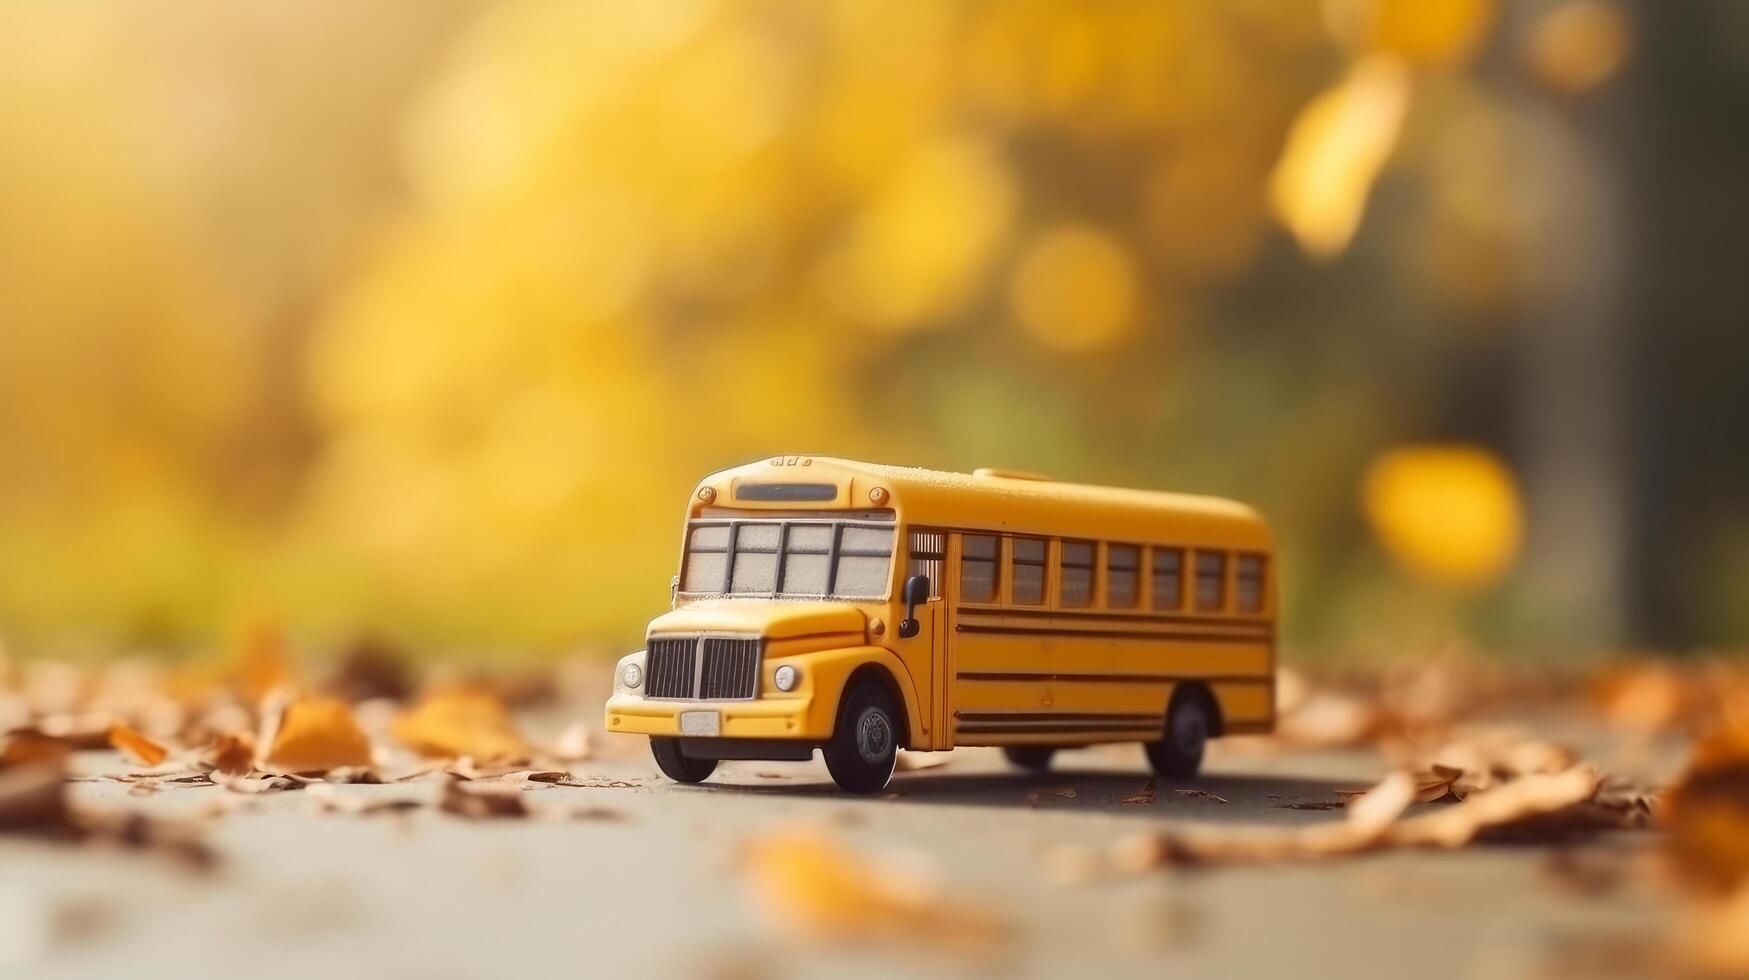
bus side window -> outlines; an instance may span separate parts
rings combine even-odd
[[[1094,547],[1092,542],[1064,541],[1061,545],[1060,604],[1065,607],[1085,607],[1091,605],[1093,600]]]
[[[1112,609],[1130,609],[1136,604],[1139,549],[1132,545],[1111,544],[1107,546],[1107,591],[1106,606]]]
[[[1155,547],[1152,553],[1152,606],[1158,610],[1177,610],[1183,607],[1183,586],[1184,552],[1183,548],[1167,548]]]
[[[1224,552],[1198,550],[1195,557],[1196,573],[1196,609],[1201,612],[1220,611],[1226,606],[1226,565],[1227,557]]]
[[[1012,554],[1013,566],[1011,583],[1013,603],[1020,605],[1041,605],[1044,600],[1044,576],[1046,560],[1046,543],[1043,539],[1015,537],[1012,541]]]
[[[1240,554],[1236,561],[1236,589],[1237,611],[1244,614],[1258,614],[1264,610],[1264,573],[1266,561],[1264,556],[1256,554]]]
[[[960,601],[984,603],[994,601],[997,591],[997,538],[992,535],[962,535],[961,573],[960,578]]]

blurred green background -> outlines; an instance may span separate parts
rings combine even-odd
[[[0,629],[15,650],[54,652],[210,649],[246,620],[270,617],[311,648],[370,632],[443,656],[624,649],[666,601],[686,492],[705,471],[774,453],[819,452],[946,468],[1017,466],[1081,481],[1229,494],[1261,506],[1284,543],[1285,635],[1298,650],[1392,654],[1461,647],[1530,652],[1741,645],[1749,636],[1749,472],[1743,231],[1749,216],[1749,5],[1732,0],[1175,0],[1171,2],[680,2],[77,3],[13,0],[0,7]]]

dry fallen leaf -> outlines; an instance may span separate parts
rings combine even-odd
[[[234,776],[246,774],[254,769],[255,742],[254,735],[246,730],[216,735],[202,753],[202,759],[221,773]]]
[[[468,688],[453,688],[433,692],[418,705],[395,720],[392,730],[396,738],[420,754],[436,757],[468,757],[480,762],[522,760],[531,757],[532,751],[513,725],[502,701],[490,692]]]
[[[163,746],[148,738],[126,725],[119,722],[111,725],[108,731],[108,740],[110,745],[140,764],[149,767],[159,766],[169,754]]]
[[[0,749],[0,770],[29,765],[63,765],[74,748],[64,740],[46,735],[34,729],[16,729],[5,735],[4,747]]]
[[[1229,804],[1230,800],[1206,790],[1190,788],[1174,789],[1175,794],[1182,798],[1193,799],[1200,799],[1223,804]]]
[[[1557,773],[1529,775],[1473,795],[1446,808],[1402,820],[1390,829],[1390,843],[1402,846],[1429,846],[1449,848],[1465,845],[1486,832],[1517,827],[1553,837],[1565,836],[1568,832],[1602,829],[1606,824],[1585,820],[1569,825],[1558,818],[1593,799],[1601,783],[1594,771],[1578,767]]]
[[[1206,863],[1250,863],[1337,857],[1385,847],[1458,847],[1487,836],[1560,841],[1574,835],[1642,825],[1631,808],[1600,801],[1601,781],[1590,769],[1574,768],[1563,772],[1525,776],[1432,812],[1403,817],[1405,811],[1418,795],[1416,778],[1400,771],[1346,804],[1346,819],[1300,827],[1233,827],[1198,825],[1125,839],[1114,849],[1113,861],[1130,870],[1164,865]]]
[[[1127,805],[1151,805],[1157,802],[1156,778],[1149,777],[1142,788],[1132,795],[1121,798],[1120,803]]]
[[[1689,884],[1717,895],[1736,890],[1749,883],[1749,726],[1726,726],[1697,742],[1689,769],[1667,797],[1663,820],[1669,831],[1668,850],[1676,869]]]
[[[452,778],[445,786],[439,809],[445,812],[470,819],[522,818],[530,813],[520,791],[514,784],[479,784]]]
[[[59,763],[20,765],[0,772],[0,833],[70,834],[72,828],[66,797],[65,767]]]
[[[1435,764],[1427,771],[1414,774],[1416,785],[1416,802],[1423,803],[1449,801],[1454,802],[1462,799],[1465,792],[1458,788],[1458,784],[1465,774],[1463,769]]]
[[[1051,797],[1066,799],[1078,799],[1078,792],[1073,788],[1061,788],[1029,792],[1025,798],[1027,805],[1031,807],[1037,807],[1044,798]]]
[[[874,862],[854,852],[838,839],[816,828],[788,828],[760,834],[745,843],[741,861],[749,887],[778,935],[830,942],[922,942],[965,949],[988,949],[1007,935],[1005,920],[988,909],[941,896],[934,876],[896,862]]]
[[[325,697],[310,697],[295,701],[286,707],[265,758],[268,767],[284,772],[322,772],[343,767],[368,767],[371,763],[370,744],[347,703],[338,699]]]

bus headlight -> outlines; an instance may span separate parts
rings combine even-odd
[[[788,664],[784,664],[776,668],[773,675],[773,683],[779,691],[787,693],[793,691],[799,683],[800,675],[798,668]]]
[[[625,664],[621,669],[620,675],[622,684],[629,689],[636,689],[640,687],[642,680],[642,669],[636,662]]]

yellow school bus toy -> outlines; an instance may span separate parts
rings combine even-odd
[[[1215,498],[1061,483],[1028,473],[984,469],[968,475],[821,457],[787,455],[722,471],[701,481],[689,505],[672,609],[649,624],[645,648],[619,661],[605,719],[607,731],[648,734],[660,770],[679,782],[700,783],[725,759],[807,760],[818,747],[836,784],[851,792],[874,792],[888,784],[899,748],[924,751],[999,745],[1016,766],[1043,771],[1057,749],[1103,742],[1140,741],[1154,770],[1169,778],[1194,775],[1211,736],[1273,729],[1276,596],[1271,536],[1264,519],[1244,504]]]

